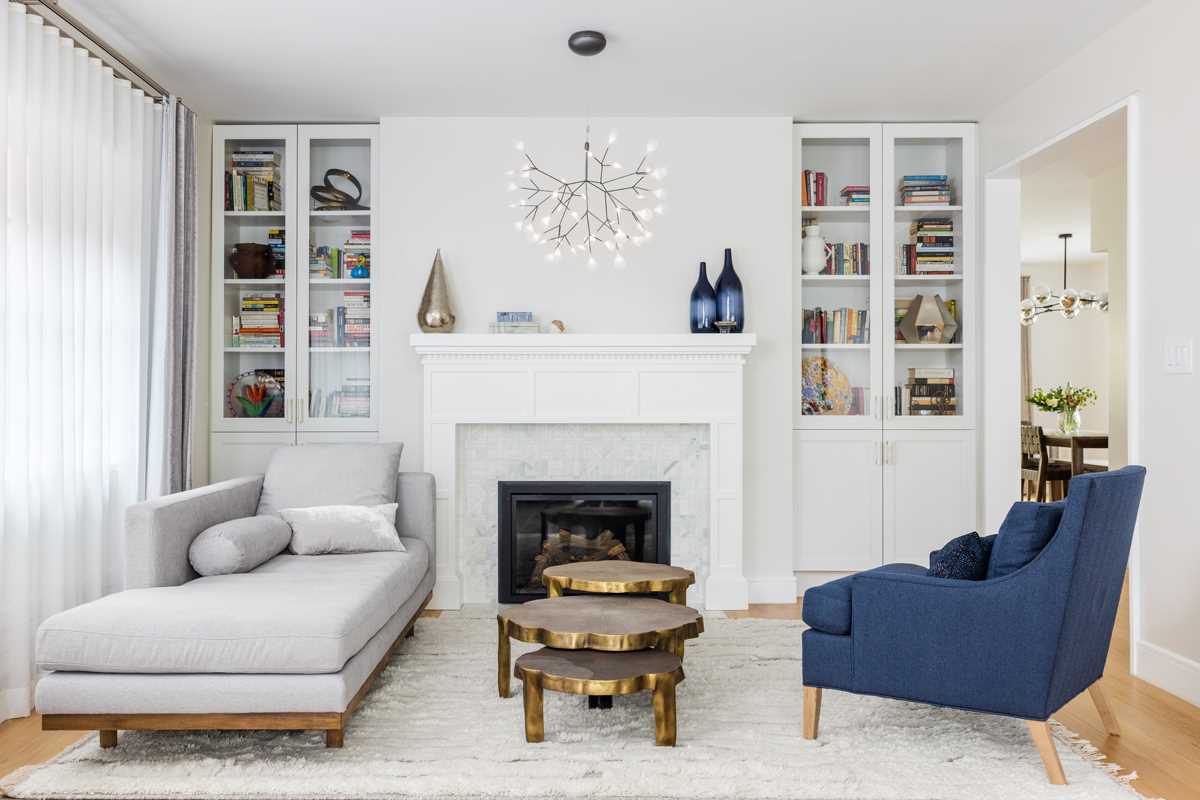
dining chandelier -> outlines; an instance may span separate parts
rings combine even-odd
[[[1033,288],[1031,297],[1022,299],[1020,303],[1020,322],[1022,326],[1029,326],[1035,323],[1040,315],[1057,311],[1066,319],[1075,319],[1082,310],[1098,310],[1102,312],[1108,311],[1109,303],[1108,293],[1096,293],[1086,290],[1078,291],[1068,287],[1067,268],[1067,249],[1072,233],[1063,233],[1058,235],[1063,242],[1063,290],[1057,293],[1045,285]]]
[[[519,168],[509,171],[508,191],[525,195],[509,206],[522,212],[513,226],[533,243],[547,247],[546,260],[556,261],[567,255],[586,256],[588,269],[598,268],[597,255],[612,255],[612,265],[619,269],[627,266],[622,250],[629,245],[639,246],[653,236],[649,222],[666,211],[662,202],[665,192],[660,183],[667,170],[649,162],[658,145],[652,139],[634,166],[626,167],[611,153],[617,134],[611,132],[603,149],[593,149],[589,122],[585,128],[582,177],[564,179],[546,169],[518,142],[516,146],[524,159]],[[590,56],[601,52],[607,43],[604,35],[594,31],[578,31],[569,38],[568,46],[577,55]]]

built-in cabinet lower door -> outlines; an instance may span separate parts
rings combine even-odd
[[[876,430],[806,430],[794,432],[794,473],[797,487],[794,493],[794,515],[797,537],[796,569],[816,571],[846,571],[867,569],[880,564],[882,556],[882,469],[881,462],[882,432]]]
[[[888,430],[883,433],[883,490],[884,561],[927,564],[930,551],[939,548],[952,538],[976,529],[975,470],[975,432],[971,430],[915,431],[905,430]]]

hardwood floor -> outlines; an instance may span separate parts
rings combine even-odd
[[[1119,737],[1108,736],[1098,710],[1086,692],[1057,713],[1056,719],[1103,751],[1112,762],[1139,775],[1132,785],[1146,797],[1174,800],[1200,800],[1200,709],[1128,674],[1129,639],[1128,606],[1123,597],[1114,634],[1103,686],[1123,734]],[[82,736],[73,732],[41,732],[40,719],[36,716],[0,723],[0,776],[20,767],[47,760]],[[800,602],[780,605],[754,605],[746,612],[730,612],[731,617],[742,618],[799,619]],[[424,616],[438,616],[441,612],[427,611]]]

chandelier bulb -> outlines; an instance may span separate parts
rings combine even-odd
[[[626,261],[624,257],[618,252],[613,261],[613,266],[618,269],[623,269],[626,265]]]
[[[657,140],[652,139],[647,142],[646,149],[646,153],[652,153],[658,149],[658,144]]]
[[[615,130],[611,131],[608,137],[608,144],[614,144],[617,139],[617,134]]]
[[[589,256],[587,263],[588,269],[595,270],[597,266],[597,262],[593,256]]]

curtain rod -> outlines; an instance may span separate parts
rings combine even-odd
[[[63,31],[79,45],[138,83],[143,90],[149,89],[157,103],[169,95],[168,91],[120,53],[84,24],[59,6],[58,0],[17,0],[60,28],[64,25],[72,31]]]

